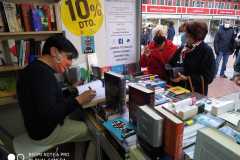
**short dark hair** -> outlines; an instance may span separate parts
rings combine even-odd
[[[187,23],[186,28],[186,32],[195,40],[204,40],[208,32],[208,27],[206,23],[204,22],[200,22],[195,21]]]
[[[174,26],[174,22],[173,21],[169,21],[169,26]]]
[[[42,50],[42,54],[45,55],[50,55],[50,51],[51,47],[55,47],[60,51],[66,52],[72,54],[67,56],[70,56],[72,60],[73,59],[74,59],[78,57],[78,52],[76,48],[74,46],[65,36],[61,35],[54,35],[56,36],[52,36],[48,38],[45,42]]]

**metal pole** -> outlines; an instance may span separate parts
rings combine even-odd
[[[136,56],[137,72],[141,72],[141,68],[139,64],[141,51],[141,43],[140,45],[141,36],[142,20],[142,12],[141,8],[142,0],[136,0]]]

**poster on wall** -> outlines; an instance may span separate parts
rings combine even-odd
[[[75,35],[79,36],[82,35],[93,35],[98,32],[102,25],[104,20],[104,15],[102,7],[101,0],[61,0],[61,18],[68,31]]]
[[[113,66],[117,65],[128,64],[136,62],[136,0],[105,0],[106,27],[107,47],[107,51],[108,65]]]
[[[82,51],[83,54],[88,54],[95,53],[95,47],[94,40],[94,36],[81,36]]]

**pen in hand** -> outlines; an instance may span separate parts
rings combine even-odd
[[[89,88],[88,86],[89,90],[93,90],[92,89],[89,85]]]

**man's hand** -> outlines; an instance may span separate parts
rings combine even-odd
[[[180,73],[178,73],[178,77],[174,79],[171,79],[171,81],[177,83],[181,81],[186,81],[188,79],[187,76],[184,75]]]
[[[96,91],[94,90],[90,90],[83,92],[83,93],[75,98],[81,106],[82,105],[89,103],[96,95]]]

